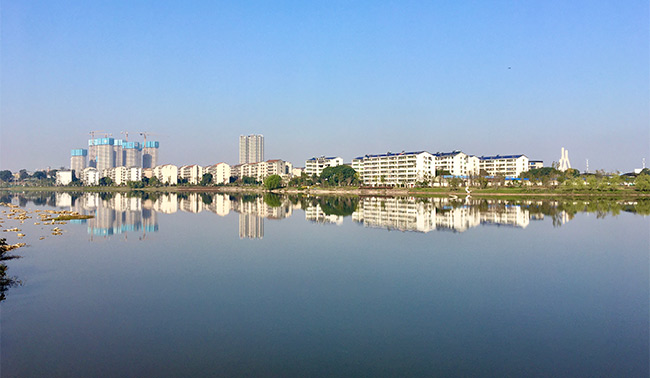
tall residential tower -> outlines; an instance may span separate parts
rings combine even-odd
[[[87,166],[87,157],[88,153],[87,149],[72,149],[71,152],[71,162],[70,167],[72,171],[74,171],[77,177],[81,177],[82,172]]]
[[[157,166],[158,162],[158,157],[159,141],[146,141],[144,145],[143,153],[142,158],[142,168],[153,168]]]
[[[264,139],[263,135],[249,135],[247,136],[241,135],[239,139],[239,164],[243,164],[250,163],[260,162],[264,160]]]

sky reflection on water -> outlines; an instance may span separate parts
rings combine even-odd
[[[643,205],[614,202],[500,201],[364,197],[328,198],[233,196],[191,194],[150,198],[92,194],[72,196],[66,193],[35,200],[12,198],[13,202],[32,209],[70,209],[97,216],[85,223],[62,225],[65,234],[38,241],[42,226],[24,227],[29,247],[18,250],[24,258],[10,262],[10,271],[26,283],[10,290],[2,307],[2,376],[114,376],[351,375],[531,375],[648,376],[648,222]]]

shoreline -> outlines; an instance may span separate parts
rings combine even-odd
[[[188,186],[141,188],[136,189],[125,187],[4,187],[0,188],[0,192],[117,192],[122,193],[133,192],[156,193],[243,193],[266,194],[264,193],[295,195],[320,195],[329,196],[333,195],[348,196],[384,196],[388,197],[403,196],[438,197],[447,197],[451,196],[464,197],[468,195],[464,190],[418,189],[400,188],[387,189],[353,188],[311,188],[307,189],[291,188],[284,188],[272,190],[268,190],[261,187],[245,187],[223,186],[214,187]],[[542,189],[538,190],[522,191],[517,188],[517,190],[507,189],[478,189],[470,192],[470,197],[536,197],[551,198],[555,197],[608,198],[650,198],[650,193],[643,193],[630,190],[622,190],[611,192],[563,192]]]

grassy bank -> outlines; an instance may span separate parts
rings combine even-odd
[[[1,187],[0,191],[13,192],[58,192],[123,193],[134,192],[167,193],[267,193],[270,191],[260,186],[183,186],[149,187],[135,189],[127,187],[101,186],[91,187],[78,186],[72,187],[19,187]],[[541,197],[545,198],[554,197],[609,198],[650,198],[650,193],[636,191],[630,188],[623,188],[605,191],[595,190],[570,190],[546,188],[503,187],[499,188],[471,189],[471,197]],[[288,187],[274,190],[270,192],[282,194],[337,195],[384,196],[454,196],[463,197],[467,195],[465,189],[435,188],[403,188],[379,189],[352,187],[306,187],[300,188]]]

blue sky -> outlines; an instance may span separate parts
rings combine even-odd
[[[282,158],[300,166],[311,156],[338,155],[348,162],[357,155],[407,150],[448,151],[458,149],[477,155],[522,153],[549,164],[560,159],[560,147],[567,147],[573,166],[583,171],[588,158],[591,169],[630,171],[650,156],[650,67],[649,6],[647,1],[492,1],[337,1],[312,4],[305,2],[39,1],[2,2],[1,8],[0,169],[14,170],[69,166],[70,149],[86,147],[89,130],[105,130],[120,138],[120,131],[157,133],[161,163],[188,164],[236,163],[239,134],[264,133],[266,158]]]

